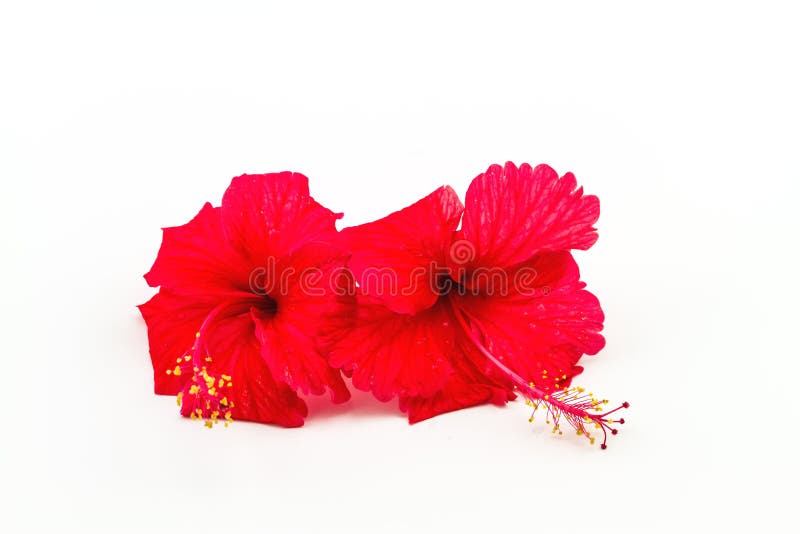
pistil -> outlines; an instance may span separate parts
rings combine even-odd
[[[590,429],[602,431],[603,437],[601,448],[606,450],[608,434],[616,435],[619,429],[610,426],[616,424],[624,424],[624,419],[612,419],[610,415],[621,409],[629,407],[629,402],[624,402],[612,410],[604,410],[604,406],[609,402],[605,399],[598,399],[591,393],[586,393],[584,388],[575,386],[551,392],[539,387],[533,382],[526,380],[507,366],[489,350],[470,325],[473,320],[450,299],[451,306],[457,319],[465,333],[474,345],[493,365],[510,379],[516,390],[525,397],[527,405],[534,409],[528,421],[533,422],[537,411],[541,408],[545,410],[547,424],[553,423],[552,433],[562,434],[561,425],[564,420],[574,429],[577,435],[585,436],[591,444],[595,444],[595,437],[591,434]],[[543,373],[543,378],[548,378],[546,369]]]
[[[177,402],[181,409],[182,414],[191,418],[204,421],[205,426],[211,428],[221,421],[227,426],[233,420],[231,411],[234,407],[234,403],[229,397],[232,386],[232,377],[226,374],[214,374],[208,370],[212,360],[207,348],[206,339],[212,324],[222,310],[235,304],[240,306],[242,302],[233,302],[228,301],[218,305],[209,312],[195,335],[195,340],[194,344],[188,353],[177,359],[178,365],[173,369],[167,370],[167,374],[180,375],[186,372],[191,372],[192,376],[182,392],[178,394]]]

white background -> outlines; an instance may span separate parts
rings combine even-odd
[[[492,3],[492,7],[424,3],[268,6],[260,4],[139,2],[117,7],[107,3],[1,3],[0,16],[0,176],[2,180],[2,318],[0,390],[3,400],[0,512],[5,533],[41,529],[51,532],[508,532],[647,531],[791,528],[797,496],[797,201],[799,172],[797,14],[771,2],[665,3]],[[561,173],[571,170],[602,205],[599,244],[578,257],[584,277],[605,308],[607,347],[587,363],[581,383],[614,400],[629,400],[628,423],[604,453],[571,435],[553,439],[544,426],[529,425],[523,404],[463,410],[410,427],[394,405],[382,405],[361,394],[343,408],[312,399],[306,427],[294,430],[243,423],[212,431],[180,418],[173,398],[153,396],[145,327],[135,307],[154,292],[142,281],[160,244],[160,227],[185,223],[207,199],[217,204],[231,177],[243,173],[295,170],[310,176],[312,192],[321,203],[345,214],[342,225],[362,223],[409,204],[444,183],[463,194],[471,178],[495,162],[548,162]]]

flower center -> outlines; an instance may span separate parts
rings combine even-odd
[[[260,295],[259,300],[255,306],[262,312],[270,317],[274,316],[277,312],[278,308],[278,304],[277,301],[268,295]]]
[[[434,275],[434,287],[440,296],[446,296],[453,293],[462,295],[466,293],[466,289],[465,285],[455,280],[448,274],[441,273]]]

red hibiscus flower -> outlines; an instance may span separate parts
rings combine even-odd
[[[194,219],[182,226],[164,229],[162,245],[151,271],[144,276],[149,285],[161,290],[139,309],[146,320],[157,394],[177,395],[182,415],[205,420],[207,427],[220,420],[240,419],[293,427],[302,425],[308,409],[298,393],[319,395],[329,389],[333,402],[344,402],[350,397],[339,371],[328,366],[317,338],[328,317],[345,314],[352,297],[330,285],[347,274],[341,270],[345,259],[335,245],[335,220],[340,217],[309,197],[307,178],[301,174],[285,172],[277,174],[245,175],[232,179],[219,208],[206,204]]]
[[[569,383],[583,369],[576,364],[583,354],[596,354],[605,344],[601,331],[604,317],[597,299],[585,289],[570,249],[588,249],[598,238],[593,226],[599,215],[598,198],[584,195],[572,174],[560,177],[549,166],[494,165],[473,180],[466,195],[466,208],[451,188],[442,187],[420,201],[381,220],[343,230],[341,234],[353,253],[349,265],[360,287],[356,324],[335,347],[329,361],[351,375],[354,387],[371,391],[382,402],[397,396],[411,423],[453,410],[484,403],[503,404],[520,392],[534,408],[544,407],[557,433],[563,420],[593,441],[589,427],[594,426],[606,434],[614,422],[600,401]]]

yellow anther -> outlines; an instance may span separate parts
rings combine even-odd
[[[176,400],[178,406],[182,406],[182,402],[183,392],[179,392],[177,395]]]
[[[223,397],[220,401],[220,404],[223,406],[227,406],[228,404],[228,402],[227,397]]]
[[[213,427],[213,424],[211,420],[206,420],[204,424],[206,427],[211,428]]]
[[[191,356],[187,355],[185,356],[184,357],[184,361],[188,362],[189,361],[191,360]]]
[[[198,338],[199,338],[201,334],[199,333],[201,332],[196,332],[195,337]]]
[[[166,372],[167,375],[171,375],[172,374],[172,370],[170,369],[169,368]]]
[[[180,376],[181,374],[181,370],[179,366],[176,366],[173,371],[173,374],[177,376]]]
[[[224,418],[228,421],[232,421],[231,411],[226,411],[225,414]]]
[[[210,356],[207,356],[205,359],[206,362],[211,362],[212,360]]]
[[[216,396],[217,393],[215,388],[214,387],[210,387],[208,391],[209,395],[214,396]]]
[[[200,389],[199,386],[195,385],[192,385],[190,388],[189,392],[191,395],[195,395],[199,393]]]

